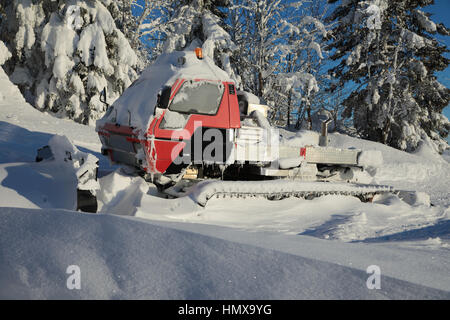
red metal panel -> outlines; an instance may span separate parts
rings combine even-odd
[[[98,135],[105,136],[105,137],[109,137],[110,135],[111,134],[105,131],[98,131]]]
[[[175,95],[178,91],[181,86],[185,80],[183,79],[177,79],[174,84],[175,85],[172,85],[170,100],[172,100]]]
[[[170,139],[175,136],[185,135],[187,130],[191,137],[197,127],[223,128],[225,129],[241,127],[240,126],[239,110],[237,102],[237,96],[232,102],[232,114],[230,114],[230,109],[228,85],[224,81],[224,94],[216,115],[211,115],[191,114],[184,129],[172,130],[161,129],[160,125],[165,113],[158,119],[154,133],[156,137],[161,138]],[[171,98],[172,99],[174,95],[179,89],[179,85]],[[232,126],[230,126],[230,121],[232,121]]]
[[[185,147],[186,143],[178,141],[162,140],[155,140],[154,143],[156,151],[156,154],[151,156],[151,160],[155,162],[157,172],[164,173],[167,169],[178,156],[184,147]],[[150,153],[151,151],[148,147],[147,151]]]
[[[209,115],[191,114],[187,122],[185,128],[176,130],[161,129],[160,124],[165,115],[165,111],[157,120],[150,125],[149,134],[154,134],[155,138],[169,139],[173,140],[155,140],[155,148],[157,153],[155,165],[158,172],[165,172],[172,162],[178,156],[185,144],[179,140],[190,139],[198,127],[221,128],[227,129],[232,128],[240,128],[240,116],[238,103],[236,94],[230,96],[228,84],[233,84],[232,82],[223,82],[224,86],[224,94],[216,115]],[[178,79],[172,87],[173,89],[171,99],[175,96],[184,80],[182,78],[179,82]]]
[[[164,173],[171,164],[173,162],[169,159],[158,159],[156,162],[156,172],[154,173]]]
[[[134,135],[133,133],[134,129],[128,126],[122,125],[117,125],[110,123],[106,123],[101,129],[112,132],[124,135],[130,135],[130,136]]]
[[[300,157],[306,157],[306,149],[307,148],[304,147],[300,148]]]
[[[153,118],[152,122],[151,122],[149,127],[148,130],[148,135],[152,135],[154,134],[154,130],[155,126],[158,121],[158,118]]]
[[[228,94],[229,112],[229,128],[239,128],[241,127],[240,120],[240,114],[237,96],[236,92],[236,88],[235,90],[235,94],[230,94],[229,91],[229,85],[234,85],[234,83],[230,82],[226,83],[226,85],[227,90]]]
[[[155,140],[154,144],[157,151],[156,154],[156,159],[159,160],[174,160],[178,155],[186,144],[183,142],[178,141],[162,140]]]

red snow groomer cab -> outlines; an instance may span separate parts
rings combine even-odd
[[[226,142],[222,140],[223,150],[223,157],[219,159],[203,159],[204,151],[204,135],[208,135],[208,131],[214,134],[214,138],[223,139],[230,136],[229,130],[241,128],[240,113],[235,83],[215,80],[195,79],[176,79],[172,86],[166,86],[158,96],[154,115],[151,120],[148,129],[143,136],[131,126],[110,122],[105,123],[98,131],[103,145],[103,153],[108,155],[112,162],[127,164],[154,175],[165,174],[179,174],[183,168],[188,166],[187,161],[201,164],[205,161],[212,160],[223,165],[226,161]],[[200,146],[196,145],[194,137],[199,137]],[[207,130],[216,129],[217,131]]]
[[[177,52],[160,57],[108,110],[104,117],[97,122],[97,130],[102,143],[102,153],[109,156],[112,162],[134,167],[146,178],[163,190],[182,181],[219,180],[246,180],[291,180],[296,182],[290,185],[277,183],[274,192],[268,191],[270,182],[265,181],[263,191],[250,184],[240,186],[242,193],[260,193],[265,195],[301,193],[305,192],[327,194],[328,188],[321,184],[309,187],[298,183],[306,181],[354,181],[354,169],[361,170],[357,163],[360,151],[327,147],[325,120],[320,145],[291,146],[280,144],[278,131],[269,125],[266,118],[268,107],[260,104],[256,97],[246,92],[238,91],[235,85],[222,70],[217,67],[211,59],[200,57],[198,49],[196,55],[192,52]],[[387,190],[374,186],[363,191],[359,186],[346,186],[346,192],[370,196]],[[218,187],[213,190],[236,193],[241,191],[224,189],[235,188],[236,184]],[[341,188],[335,185],[330,192],[340,192]]]

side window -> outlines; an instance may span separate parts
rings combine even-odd
[[[239,109],[241,117],[244,116],[246,116],[248,111],[248,102],[244,95],[238,95],[238,101]]]
[[[161,94],[158,95],[157,107],[162,109],[166,109],[168,105],[170,97],[171,91],[171,87],[167,86],[166,86],[162,89]]]
[[[221,102],[224,91],[224,87],[222,83],[218,83],[205,81],[185,81],[173,99],[169,107],[170,111],[188,114],[196,114],[215,115],[217,112]]]
[[[165,114],[165,115],[160,124],[160,128],[163,129],[171,130],[178,129],[183,129],[185,126],[190,116],[189,114],[185,114],[177,112],[173,112],[168,109]]]

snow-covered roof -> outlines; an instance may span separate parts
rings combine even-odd
[[[116,123],[123,125],[129,125],[143,132],[147,130],[149,124],[153,116],[155,106],[157,102],[157,96],[163,86],[167,85],[171,86],[178,78],[189,79],[198,79],[211,80],[232,81],[227,73],[215,65],[214,61],[210,58],[206,56],[201,60],[196,57],[194,50],[190,48],[185,51],[177,51],[159,56],[153,64],[144,71],[137,81],[133,83],[113,105],[114,108],[112,112],[107,112],[103,118],[97,121],[97,127],[116,117]]]

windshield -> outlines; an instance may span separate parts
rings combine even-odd
[[[224,87],[222,83],[203,81],[185,81],[173,99],[170,105],[169,110],[181,113],[198,114],[203,114],[212,115],[216,114],[222,98],[224,90]]]

